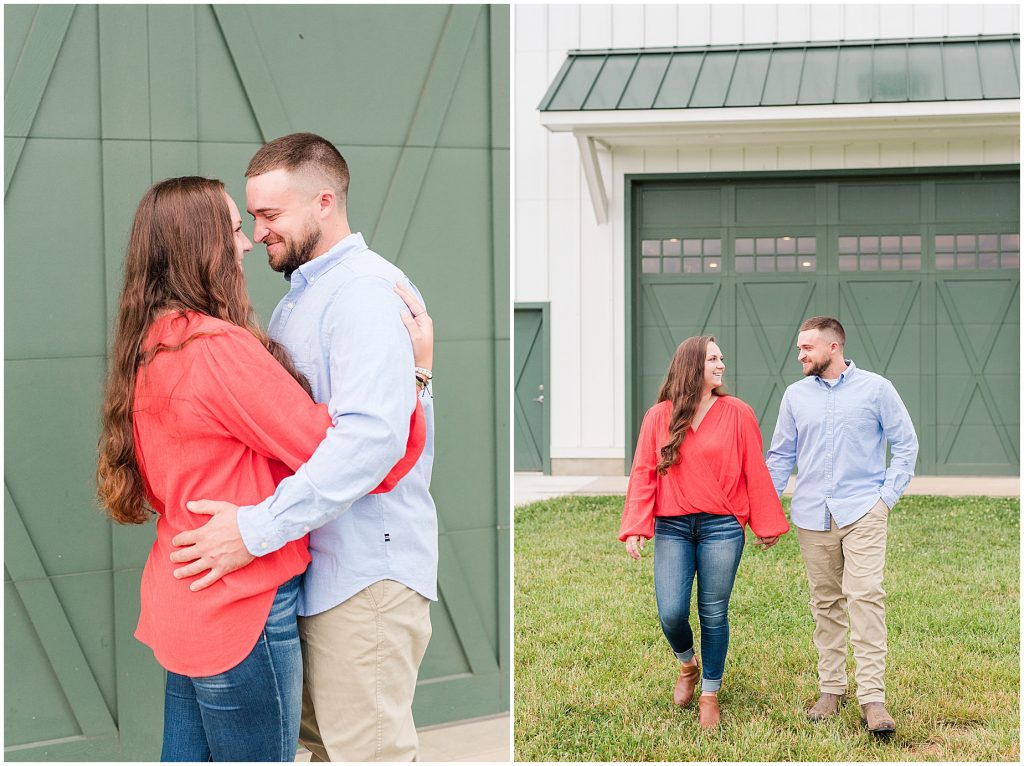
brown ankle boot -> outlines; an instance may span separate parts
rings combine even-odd
[[[685,707],[691,703],[697,681],[700,675],[700,669],[698,661],[691,665],[682,664],[679,675],[673,691],[673,701],[676,705]]]
[[[892,734],[895,730],[895,723],[882,702],[871,702],[861,705],[861,718],[862,722],[867,728],[870,733],[877,736],[887,736]]]
[[[719,726],[721,713],[716,694],[703,694],[698,698],[699,724],[702,729],[712,729]]]
[[[812,721],[820,721],[835,715],[838,711],[840,705],[844,698],[843,695],[822,692],[818,700],[808,711],[808,718]]]

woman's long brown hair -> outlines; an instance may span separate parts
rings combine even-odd
[[[669,400],[672,404],[672,413],[669,428],[669,440],[660,450],[660,460],[656,469],[658,474],[664,475],[670,466],[678,461],[679,451],[699,405],[704,388],[704,372],[708,345],[716,340],[713,336],[694,336],[683,341],[677,348],[658,394],[658,403]],[[712,395],[719,396],[725,395],[724,386],[713,388]]]
[[[220,319],[250,331],[309,393],[309,386],[284,353],[258,326],[236,257],[232,225],[222,182],[199,177],[181,177],[158,182],[145,193],[135,214],[126,251],[123,284],[103,404],[97,473],[98,498],[110,517],[118,523],[136,524],[145,522],[153,512],[146,499],[144,484],[136,456],[133,429],[133,406],[137,374],[158,352],[178,350],[184,345],[143,350],[147,332],[157,316],[171,309],[182,314],[188,310]]]

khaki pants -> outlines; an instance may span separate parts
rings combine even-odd
[[[814,641],[819,656],[818,669],[820,692],[845,695],[847,687],[846,662],[847,655],[846,636],[848,627],[856,665],[857,698],[860,704],[885,701],[884,677],[887,649],[887,635],[882,584],[885,560],[888,508],[880,499],[864,517],[844,528],[839,528],[833,517],[829,531],[798,530],[798,537],[807,572],[811,596],[810,605],[815,622]]]
[[[418,670],[431,634],[429,600],[396,581],[382,579],[326,612],[298,619],[303,658],[304,686],[300,742],[312,752],[312,761],[417,761],[418,740],[411,710]]]

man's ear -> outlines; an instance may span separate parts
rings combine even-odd
[[[335,193],[330,188],[323,188],[318,195],[318,206],[321,217],[325,217],[331,213],[336,209],[337,203]]]

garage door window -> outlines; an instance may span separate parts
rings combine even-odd
[[[734,239],[736,273],[767,272],[813,272],[817,270],[816,238],[812,236],[785,235],[776,237],[743,237]]]
[[[709,274],[722,274],[722,240],[715,238],[693,238],[675,237],[664,239],[646,239],[641,241],[642,272],[646,274],[664,273],[669,274],[685,273],[690,274],[702,273]]]
[[[943,234],[935,236],[935,262],[937,270],[956,271],[1011,269],[1019,268],[1019,234],[982,234]]]
[[[865,235],[838,237],[839,271],[920,271],[922,263],[921,256],[921,236],[916,234],[906,235]]]

